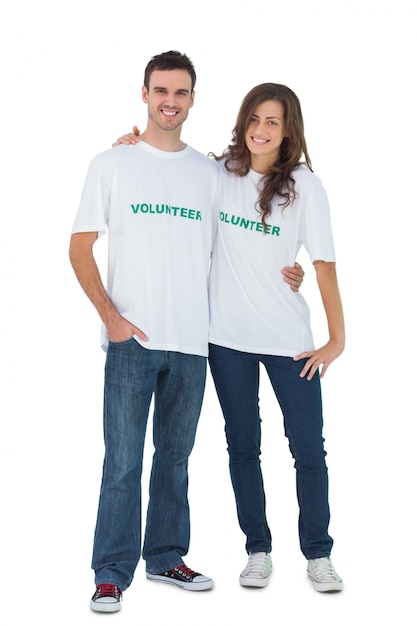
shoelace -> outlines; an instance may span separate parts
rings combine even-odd
[[[253,554],[250,554],[246,570],[247,573],[254,572],[258,572],[263,571],[265,563],[266,555],[261,553],[257,553]]]
[[[324,582],[331,582],[339,578],[338,577],[334,569],[332,562],[328,559],[317,559],[312,561],[312,572],[315,579]]]
[[[113,584],[101,584],[97,586],[98,593],[97,597],[112,597],[116,599],[117,599],[119,595],[122,596],[122,592],[118,589],[117,585]]]
[[[176,571],[176,570],[188,577],[191,578],[194,576],[198,575],[199,574],[185,565],[180,565],[173,569],[172,571]]]

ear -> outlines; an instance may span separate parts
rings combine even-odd
[[[189,109],[190,108],[194,105],[195,91],[193,89],[190,99]]]
[[[148,101],[148,91],[146,87],[144,86],[142,86],[142,99],[144,103],[147,103]]]

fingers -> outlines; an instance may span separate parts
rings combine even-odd
[[[327,370],[330,365],[340,353],[340,349],[337,353],[334,346],[329,344],[322,348],[314,351],[301,353],[292,358],[295,362],[303,359],[307,359],[299,375],[302,379],[307,376],[307,380],[311,381],[318,369],[321,377],[319,378],[323,378]]]
[[[293,361],[298,361],[303,359],[307,359],[307,360],[299,375],[301,379],[307,376],[308,381],[312,380],[316,372],[323,363],[323,361],[317,353],[318,352],[305,352],[293,357]],[[319,376],[322,377],[327,367],[323,365],[323,370]]]
[[[128,145],[133,144],[137,144],[139,140],[139,132],[137,128],[138,127],[134,127],[134,132],[126,134],[121,137],[120,136],[116,142],[112,144],[112,147],[115,147],[121,144]]]
[[[107,326],[107,331],[110,341],[115,342],[119,342],[126,341],[132,338],[145,342],[149,341],[147,335],[139,328],[135,326],[123,317],[119,315],[113,319],[111,326]]]
[[[316,372],[320,365],[320,362],[312,358],[307,361],[299,375],[302,378],[306,377],[307,374],[307,380],[310,381],[314,376]]]
[[[302,278],[303,278],[305,274],[304,270],[303,270],[301,265],[297,262],[296,261],[294,266],[298,271],[298,275]]]
[[[298,274],[294,274],[293,269],[294,268],[284,268],[281,272],[283,276],[283,280],[291,287],[292,291],[298,291],[300,286],[302,282],[302,278]]]
[[[297,292],[303,281],[303,278],[305,274],[301,266],[296,262],[294,267],[289,266],[285,267],[281,270],[283,277],[284,282],[288,284],[293,292]]]
[[[133,335],[133,336],[135,339],[139,339],[142,341],[146,342],[148,341],[148,337],[147,336],[142,330],[137,327],[132,327]]]

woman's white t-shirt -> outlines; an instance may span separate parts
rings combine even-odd
[[[293,266],[302,245],[306,248],[312,262],[319,260],[331,262],[335,261],[335,255],[327,194],[319,178],[303,165],[293,172],[297,196],[294,202],[283,210],[277,197],[273,202],[272,214],[267,218],[267,228],[263,227],[260,215],[256,208],[262,175],[251,170],[247,176],[243,177],[228,173],[223,166],[225,172],[223,197],[219,215],[218,235],[212,259],[209,282],[210,322],[209,341],[214,344],[245,352],[285,356],[292,356],[314,348],[309,308],[301,292],[294,293],[282,278],[281,269],[286,266]]]

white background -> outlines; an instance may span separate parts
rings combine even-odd
[[[1,431],[0,450],[1,504],[1,619],[4,624],[22,624],[31,619],[87,624],[104,618],[88,610],[94,584],[90,561],[103,453],[101,407],[104,356],[99,347],[99,318],[76,282],[67,255],[70,232],[89,161],[135,124],[144,129],[147,111],[140,98],[144,67],[152,55],[175,48],[190,55],[197,69],[196,102],[183,129],[183,139],[203,152],[220,152],[227,145],[242,96],[257,83],[269,81],[288,84],[300,97],[314,170],[323,180],[331,201],[340,285],[346,314],[347,349],[323,379],[326,443],[330,476],[334,564],[346,582],[343,594],[318,594],[312,590],[298,545],[294,466],[282,431],[282,419],[268,384],[262,378],[263,460],[269,522],[273,535],[274,576],[266,590],[244,590],[237,579],[246,562],[243,536],[238,528],[228,473],[222,418],[209,376],[196,445],[189,464],[192,537],[187,564],[215,578],[215,590],[197,595],[147,581],[141,560],[121,613],[111,618],[121,624],[230,623],[353,624],[414,624],[415,511],[414,374],[416,308],[412,297],[416,278],[414,261],[416,109],[415,83],[416,9],[415,1],[327,0],[288,2],[223,0],[143,3],[134,0],[16,1],[0,11],[1,76],[1,227],[0,231],[1,341]],[[311,305],[316,342],[325,341],[325,326],[309,261],[301,259],[307,273],[303,291]],[[147,440],[144,487],[146,493],[152,446]]]

